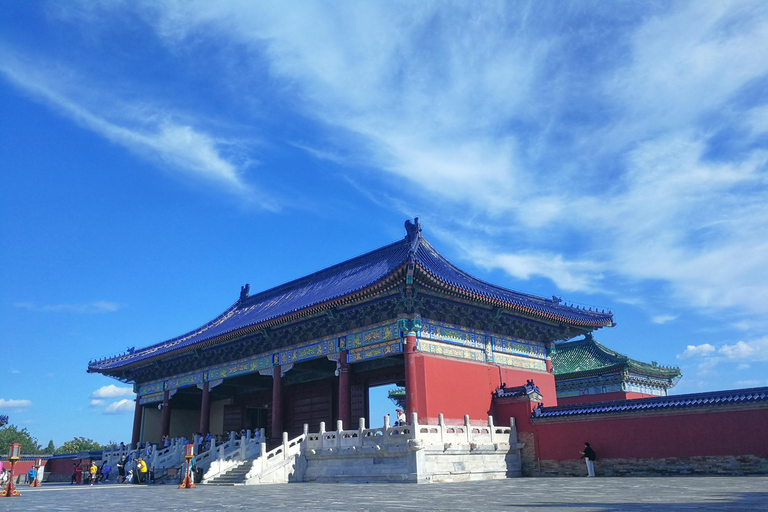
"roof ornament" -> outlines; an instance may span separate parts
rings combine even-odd
[[[241,286],[239,301],[242,302],[248,298],[249,297],[250,285],[248,284],[243,285],[245,286]]]
[[[413,244],[419,237],[421,232],[421,228],[418,217],[415,217],[413,223],[409,218],[405,222],[405,228],[407,233],[405,238],[409,243]]]
[[[552,297],[552,302],[559,304],[563,302],[562,298],[554,295]]]

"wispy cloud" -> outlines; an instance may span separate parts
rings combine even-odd
[[[98,90],[84,79],[76,76],[76,70],[30,58],[23,59],[0,47],[0,74],[10,82],[31,95],[50,105],[64,116],[138,155],[152,161],[163,169],[176,171],[182,176],[215,185],[243,197],[259,199],[253,203],[267,209],[277,209],[275,202],[247,184],[243,177],[244,165],[237,163],[235,158],[225,155],[237,146],[237,141],[223,139],[183,121],[187,116],[172,114],[168,108],[154,107],[150,104],[132,104],[129,100],[112,96],[107,91]]]
[[[715,347],[707,343],[708,344],[697,345],[688,345],[683,353],[680,354],[676,357],[679,359],[686,359],[690,357],[700,356],[712,354],[716,351]]]
[[[675,320],[678,318],[677,315],[658,315],[652,317],[651,320],[653,323],[661,325]]]
[[[128,414],[134,412],[135,404],[133,400],[125,399],[109,404],[104,411],[104,414]]]
[[[651,280],[666,282],[676,302],[702,309],[741,308],[759,315],[768,311],[764,282],[768,281],[768,248],[758,234],[768,231],[768,207],[765,203],[766,145],[752,143],[766,128],[764,105],[746,89],[768,72],[768,53],[757,50],[768,44],[768,12],[761,2],[702,2],[633,6],[620,24],[591,24],[597,34],[558,30],[561,15],[578,20],[579,10],[532,9],[500,3],[475,6],[424,4],[406,9],[392,4],[307,4],[289,13],[275,5],[231,2],[222,4],[188,2],[173,5],[143,4],[146,17],[169,46],[180,47],[199,37],[226,37],[248,46],[269,62],[271,76],[298,91],[297,109],[318,122],[348,133],[352,152],[364,147],[370,163],[384,173],[411,183],[416,193],[411,202],[452,227],[453,239],[480,238],[482,231],[466,223],[513,227],[519,235],[512,251],[508,237],[487,237],[475,245],[472,258],[481,266],[500,268],[521,279],[544,275],[565,291],[596,291],[624,282]],[[724,158],[715,142],[723,115],[742,138],[741,146]],[[564,240],[575,241],[577,249],[559,250]],[[322,159],[331,152],[314,146],[311,151]],[[586,61],[582,55],[603,54],[600,60]]]
[[[15,409],[20,409],[27,408],[32,406],[32,402],[30,400],[22,399],[6,399],[0,398],[0,407],[4,408]]]
[[[106,401],[101,399],[94,399],[89,402],[89,407],[98,407],[102,406],[106,404]]]
[[[133,391],[132,387],[121,387],[111,384],[102,387],[94,391],[89,397],[98,399],[105,398],[113,398],[127,396],[133,396]]]
[[[123,304],[105,301],[96,301],[91,303],[69,304],[50,304],[46,305],[29,302],[21,302],[13,304],[15,307],[32,311],[50,313],[73,313],[82,314],[105,313],[115,312],[123,308]]]

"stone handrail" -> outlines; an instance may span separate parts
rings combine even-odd
[[[237,438],[234,432],[230,434],[230,440],[217,446],[213,440],[210,449],[197,455],[196,462],[198,468],[205,470],[203,481],[208,481],[225,472],[237,466],[246,460],[258,458],[262,451],[262,442],[265,437],[263,428],[252,435],[250,429],[245,436]]]
[[[266,448],[266,444],[262,442],[261,449],[261,454],[255,461],[250,471],[245,476],[246,481],[266,472],[270,469],[279,465],[295,456],[300,455],[304,447],[304,443],[307,438],[308,425],[305,424],[304,433],[289,441],[287,432],[283,432],[282,440],[282,444],[267,453]]]

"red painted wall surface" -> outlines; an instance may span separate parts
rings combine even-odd
[[[593,403],[598,402],[619,400],[643,398],[653,397],[654,395],[645,394],[633,392],[611,392],[613,393],[608,393],[593,395],[589,395],[570,397],[558,398],[558,405],[568,405],[584,403]]]
[[[418,352],[416,356],[417,373],[420,382],[419,399],[420,406],[417,412],[421,423],[436,423],[439,414],[443,413],[446,420],[463,420],[464,414],[469,414],[472,422],[485,423],[492,407],[492,394],[504,381],[508,387],[523,386],[529,378],[534,380],[544,398],[545,405],[556,405],[555,381],[553,376],[545,372],[508,368],[484,363],[480,363],[437,356]]]
[[[25,460],[19,461],[14,465],[14,479],[20,475],[25,475],[34,464],[34,460]],[[11,466],[9,461],[0,461],[0,466],[5,470],[10,470]],[[48,471],[48,467],[47,463],[43,459],[43,466],[45,467],[45,471]]]
[[[531,425],[530,421],[518,421],[518,430],[533,430],[536,440],[537,457],[547,460],[577,459],[584,442],[590,442],[599,458],[650,458],[735,455],[768,455],[768,435],[765,430],[768,423],[768,408],[748,410],[730,410],[692,414],[670,413],[663,415],[640,414],[630,417],[584,421],[567,421],[559,423],[541,423]]]

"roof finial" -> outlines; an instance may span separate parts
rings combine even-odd
[[[405,228],[407,233],[405,238],[409,243],[413,243],[419,236],[421,232],[421,228],[418,217],[415,217],[413,222],[409,219],[405,221]]]
[[[243,285],[245,286],[241,286],[240,296],[239,300],[241,302],[245,300],[249,297],[250,285],[248,284]]]

